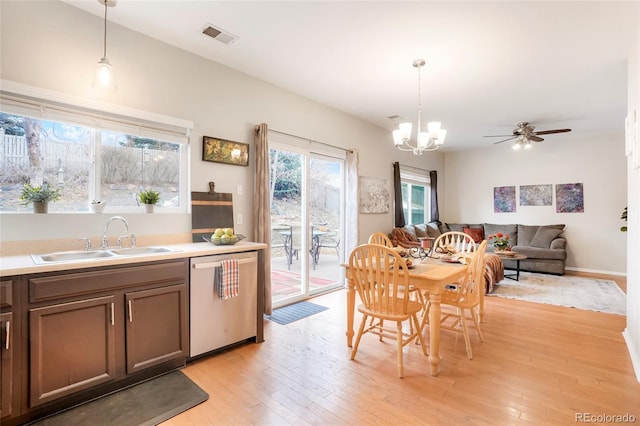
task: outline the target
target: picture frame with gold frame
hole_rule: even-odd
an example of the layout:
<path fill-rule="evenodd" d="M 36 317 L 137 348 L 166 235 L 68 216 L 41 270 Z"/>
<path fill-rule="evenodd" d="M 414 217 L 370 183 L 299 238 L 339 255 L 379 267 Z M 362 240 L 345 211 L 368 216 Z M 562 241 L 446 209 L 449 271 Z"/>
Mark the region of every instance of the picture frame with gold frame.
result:
<path fill-rule="evenodd" d="M 248 166 L 249 162 L 249 144 L 241 143 L 213 137 L 203 136 L 203 141 L 202 160 L 207 161 L 242 166 Z"/>

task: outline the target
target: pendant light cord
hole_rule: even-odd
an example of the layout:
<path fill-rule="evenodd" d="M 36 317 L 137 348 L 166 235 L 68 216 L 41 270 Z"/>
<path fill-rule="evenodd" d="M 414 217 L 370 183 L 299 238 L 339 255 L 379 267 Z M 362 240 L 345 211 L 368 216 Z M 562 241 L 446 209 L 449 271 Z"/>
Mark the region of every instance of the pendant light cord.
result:
<path fill-rule="evenodd" d="M 107 4 L 107 0 L 104 0 L 105 13 L 104 16 L 104 31 L 103 50 L 103 58 L 106 58 L 106 54 L 107 34 L 107 11 L 108 9 Z"/>

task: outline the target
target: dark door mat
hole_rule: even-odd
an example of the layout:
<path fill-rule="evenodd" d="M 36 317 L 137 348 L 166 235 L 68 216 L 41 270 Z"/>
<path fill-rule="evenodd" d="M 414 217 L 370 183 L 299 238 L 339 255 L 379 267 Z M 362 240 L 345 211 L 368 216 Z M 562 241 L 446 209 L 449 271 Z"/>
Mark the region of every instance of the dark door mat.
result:
<path fill-rule="evenodd" d="M 303 301 L 274 310 L 272 315 L 265 315 L 266 319 L 273 321 L 279 324 L 285 325 L 328 309 L 328 307 L 315 304 L 310 302 Z"/>
<path fill-rule="evenodd" d="M 210 396 L 199 387 L 180 371 L 175 371 L 81 405 L 53 416 L 37 421 L 32 425 L 43 426 L 94 426 L 103 425 L 134 426 L 142 425 L 149 426 L 156 425 L 207 400 Z"/>

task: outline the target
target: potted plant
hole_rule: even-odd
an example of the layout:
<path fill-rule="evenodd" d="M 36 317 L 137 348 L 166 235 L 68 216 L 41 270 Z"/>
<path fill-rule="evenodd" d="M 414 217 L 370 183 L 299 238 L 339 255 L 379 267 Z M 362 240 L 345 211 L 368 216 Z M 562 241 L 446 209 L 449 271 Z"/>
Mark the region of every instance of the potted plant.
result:
<path fill-rule="evenodd" d="M 146 213 L 152 213 L 154 209 L 154 205 L 159 201 L 160 197 L 159 192 L 149 189 L 151 190 L 144 190 L 138 193 L 138 198 L 140 202 L 144 204 Z"/>
<path fill-rule="evenodd" d="M 19 199 L 23 201 L 23 205 L 33 204 L 34 213 L 48 213 L 48 203 L 51 201 L 58 201 L 61 197 L 59 188 L 52 189 L 47 183 L 41 185 L 33 186 L 29 183 L 27 183 L 23 186 L 20 198 Z"/>
<path fill-rule="evenodd" d="M 624 220 L 626 223 L 627 219 L 627 215 L 628 207 L 625 207 L 621 215 L 620 219 Z M 620 228 L 620 231 L 625 232 L 627 232 L 627 226 L 625 225 Z"/>
<path fill-rule="evenodd" d="M 94 213 L 102 213 L 104 209 L 106 206 L 106 201 L 102 200 L 92 200 L 89 204 L 89 206 L 90 210 Z"/>

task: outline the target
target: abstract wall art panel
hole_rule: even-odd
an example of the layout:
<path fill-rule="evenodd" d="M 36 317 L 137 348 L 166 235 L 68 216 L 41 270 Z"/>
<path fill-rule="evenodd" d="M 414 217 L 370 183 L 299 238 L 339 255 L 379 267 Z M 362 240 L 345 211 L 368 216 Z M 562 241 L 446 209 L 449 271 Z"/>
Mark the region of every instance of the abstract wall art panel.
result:
<path fill-rule="evenodd" d="M 572 184 L 556 184 L 556 213 L 584 213 L 584 198 L 583 183 L 574 183 Z"/>
<path fill-rule="evenodd" d="M 503 187 L 494 187 L 494 212 L 499 213 L 516 212 L 516 186 L 505 186 Z"/>
<path fill-rule="evenodd" d="M 522 185 L 519 187 L 520 195 L 520 206 L 552 206 L 552 184 L 547 185 Z"/>

